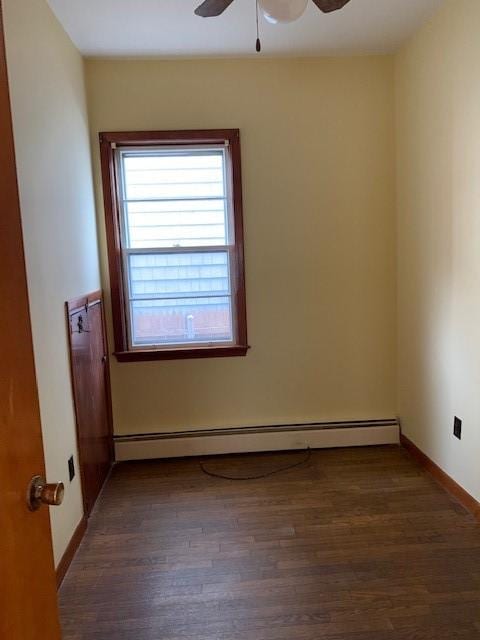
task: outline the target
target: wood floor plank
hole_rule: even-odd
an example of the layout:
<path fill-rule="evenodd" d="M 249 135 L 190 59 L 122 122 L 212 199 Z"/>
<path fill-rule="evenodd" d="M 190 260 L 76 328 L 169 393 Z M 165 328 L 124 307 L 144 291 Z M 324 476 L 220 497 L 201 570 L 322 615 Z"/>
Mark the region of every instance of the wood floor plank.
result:
<path fill-rule="evenodd" d="M 91 519 L 86 536 L 59 593 L 64 640 L 480 640 L 480 525 L 421 470 L 401 447 L 384 447 L 314 451 L 307 464 L 268 478 L 243 482 L 217 479 L 203 474 L 196 459 L 123 463 L 116 466 Z M 297 461 L 298 452 L 226 456 L 207 460 L 208 468 L 220 473 L 250 475 Z"/>

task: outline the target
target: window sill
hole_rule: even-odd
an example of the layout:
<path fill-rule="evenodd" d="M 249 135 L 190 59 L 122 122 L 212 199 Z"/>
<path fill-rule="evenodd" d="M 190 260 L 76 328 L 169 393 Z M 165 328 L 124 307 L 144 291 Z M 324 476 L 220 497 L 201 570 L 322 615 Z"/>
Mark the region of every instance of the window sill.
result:
<path fill-rule="evenodd" d="M 136 350 L 116 352 L 114 354 L 119 362 L 140 362 L 162 360 L 193 359 L 202 358 L 231 357 L 238 357 L 245 356 L 250 347 L 245 345 L 233 345 L 235 346 L 204 347 L 173 349 L 168 349 Z"/>

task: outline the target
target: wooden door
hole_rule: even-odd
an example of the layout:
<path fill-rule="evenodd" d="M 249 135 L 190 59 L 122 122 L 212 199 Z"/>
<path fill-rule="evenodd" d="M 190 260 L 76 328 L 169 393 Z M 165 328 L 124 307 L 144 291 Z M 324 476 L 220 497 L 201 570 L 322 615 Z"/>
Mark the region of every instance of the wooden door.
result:
<path fill-rule="evenodd" d="M 59 640 L 61 636 L 58 617 L 55 579 L 48 508 L 44 507 L 34 513 L 28 510 L 26 500 L 27 487 L 33 475 L 44 475 L 45 471 L 29 312 L 17 183 L 7 77 L 3 24 L 0 1 L 0 277 L 0 580 L 0 638 L 14 640 Z"/>
<path fill-rule="evenodd" d="M 109 375 L 108 370 L 108 351 L 101 293 L 97 292 L 84 297 L 68 302 L 67 307 L 70 341 L 70 356 L 77 425 L 77 435 L 85 514 L 89 515 L 108 475 L 113 461 L 113 448 Z"/>

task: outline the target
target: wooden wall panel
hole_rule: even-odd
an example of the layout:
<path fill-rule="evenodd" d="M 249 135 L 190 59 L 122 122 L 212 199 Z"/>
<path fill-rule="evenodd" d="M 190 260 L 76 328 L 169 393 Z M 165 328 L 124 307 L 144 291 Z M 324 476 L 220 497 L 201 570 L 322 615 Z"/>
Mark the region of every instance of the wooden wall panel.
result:
<path fill-rule="evenodd" d="M 96 293 L 67 303 L 72 381 L 75 403 L 80 467 L 85 513 L 89 515 L 108 475 L 113 461 L 113 442 L 107 341 L 106 337 L 102 298 L 100 293 Z"/>

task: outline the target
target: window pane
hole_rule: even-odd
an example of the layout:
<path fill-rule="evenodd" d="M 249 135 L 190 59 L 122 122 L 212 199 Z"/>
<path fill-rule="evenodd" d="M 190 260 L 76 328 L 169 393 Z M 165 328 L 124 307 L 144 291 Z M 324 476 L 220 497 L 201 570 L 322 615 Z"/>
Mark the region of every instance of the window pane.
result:
<path fill-rule="evenodd" d="M 127 200 L 138 199 L 175 198 L 224 197 L 224 156 L 222 151 L 194 152 L 165 151 L 160 151 L 141 154 L 132 152 L 123 154 L 124 178 L 124 187 Z"/>
<path fill-rule="evenodd" d="M 212 200 L 163 201 L 147 202 L 126 202 L 127 221 L 130 248 L 163 248 L 179 246 L 185 247 L 198 246 L 219 246 L 227 244 L 226 223 L 226 200 Z"/>
<path fill-rule="evenodd" d="M 198 295 L 211 296 L 224 296 L 230 294 L 229 260 L 228 252 L 153 254 L 149 255 L 141 254 L 129 255 L 130 286 L 130 297 L 134 299 L 149 298 L 171 298 L 190 297 Z"/>
<path fill-rule="evenodd" d="M 131 303 L 132 333 L 132 340 L 133 346 L 192 344 L 198 343 L 227 342 L 233 341 L 231 302 L 229 297 L 156 300 L 135 301 Z"/>

